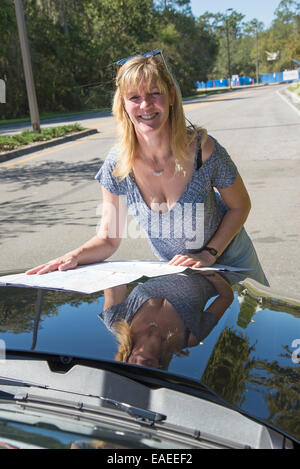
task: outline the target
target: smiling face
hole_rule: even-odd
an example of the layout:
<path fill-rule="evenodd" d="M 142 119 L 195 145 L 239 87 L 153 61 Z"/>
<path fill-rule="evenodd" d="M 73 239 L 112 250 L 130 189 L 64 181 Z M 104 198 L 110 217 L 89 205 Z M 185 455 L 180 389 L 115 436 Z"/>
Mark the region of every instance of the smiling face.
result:
<path fill-rule="evenodd" d="M 137 335 L 134 341 L 132 350 L 130 355 L 128 359 L 128 363 L 155 368 L 159 368 L 159 361 L 162 351 L 162 339 L 161 335 L 158 330 L 148 325 Z"/>
<path fill-rule="evenodd" d="M 149 85 L 142 81 L 138 87 L 133 86 L 128 88 L 124 94 L 123 99 L 125 109 L 131 121 L 135 128 L 136 134 L 140 136 L 144 136 L 149 135 L 154 132 L 162 132 L 169 131 L 169 122 L 170 102 L 166 93 L 160 89 L 156 81 L 154 79 Z"/>

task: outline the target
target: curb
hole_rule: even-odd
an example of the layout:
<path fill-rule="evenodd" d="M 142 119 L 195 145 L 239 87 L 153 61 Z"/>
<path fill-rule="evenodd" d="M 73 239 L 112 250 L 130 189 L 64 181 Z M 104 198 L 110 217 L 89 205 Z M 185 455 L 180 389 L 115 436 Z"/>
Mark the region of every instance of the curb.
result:
<path fill-rule="evenodd" d="M 285 88 L 285 93 L 289 96 L 294 103 L 299 104 L 300 102 L 300 96 L 296 93 L 292 91 L 291 91 L 287 88 L 286 90 Z"/>
<path fill-rule="evenodd" d="M 263 297 L 261 298 L 267 297 L 277 302 L 280 302 L 285 304 L 294 305 L 294 307 L 296 303 L 297 308 L 300 308 L 300 296 L 296 294 L 292 296 L 289 294 L 287 294 L 283 291 L 274 290 L 272 286 L 266 286 L 261 284 L 250 278 L 247 278 L 240 283 L 248 290 L 249 294 L 259 297 Z"/>
<path fill-rule="evenodd" d="M 296 103 L 293 99 L 295 97 L 290 95 L 293 94 L 286 88 L 286 89 L 280 91 L 276 91 L 277 95 L 284 101 L 300 116 L 300 109 L 298 109 L 297 104 L 299 104 L 300 103 Z M 294 96 L 296 94 L 294 93 L 293 93 Z"/>
<path fill-rule="evenodd" d="M 45 149 L 54 146 L 85 137 L 99 132 L 97 129 L 89 129 L 85 130 L 51 140 L 42 143 L 38 143 L 33 145 L 25 146 L 22 148 L 16 150 L 12 150 L 4 153 L 0 153 L 0 164 L 4 162 L 8 161 L 14 158 Z"/>

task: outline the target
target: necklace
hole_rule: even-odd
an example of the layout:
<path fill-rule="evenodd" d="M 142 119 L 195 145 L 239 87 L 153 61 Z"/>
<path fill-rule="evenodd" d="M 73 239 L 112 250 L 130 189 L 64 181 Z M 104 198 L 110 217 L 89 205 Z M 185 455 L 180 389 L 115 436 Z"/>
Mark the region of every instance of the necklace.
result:
<path fill-rule="evenodd" d="M 158 328 L 158 324 L 155 322 L 151 322 L 150 321 L 149 326 L 152 327 Z"/>
<path fill-rule="evenodd" d="M 164 170 L 162 170 L 158 172 L 154 171 L 153 170 L 153 175 L 156 176 L 161 176 L 164 172 Z"/>
<path fill-rule="evenodd" d="M 152 175 L 159 177 L 163 175 L 164 173 L 166 168 L 157 171 L 152 167 L 156 165 L 155 162 L 155 160 L 151 160 L 152 171 Z M 167 163 L 169 159 L 172 155 L 171 153 L 167 156 L 168 157 L 163 160 L 165 164 Z M 143 154 L 141 155 L 143 159 L 146 159 Z M 148 166 L 150 162 L 148 158 L 147 164 Z"/>

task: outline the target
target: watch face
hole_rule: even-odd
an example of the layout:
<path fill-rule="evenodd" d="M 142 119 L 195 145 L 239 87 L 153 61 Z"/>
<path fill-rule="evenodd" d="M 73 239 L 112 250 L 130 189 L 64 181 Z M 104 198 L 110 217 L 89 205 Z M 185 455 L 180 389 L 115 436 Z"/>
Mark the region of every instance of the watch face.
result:
<path fill-rule="evenodd" d="M 207 249 L 212 255 L 216 256 L 217 254 L 217 250 L 216 250 L 213 248 L 207 248 Z"/>

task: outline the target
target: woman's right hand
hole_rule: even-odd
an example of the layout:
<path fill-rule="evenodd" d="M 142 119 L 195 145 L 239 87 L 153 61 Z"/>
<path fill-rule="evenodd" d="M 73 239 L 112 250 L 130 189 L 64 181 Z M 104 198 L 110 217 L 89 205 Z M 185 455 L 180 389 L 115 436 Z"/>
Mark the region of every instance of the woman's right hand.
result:
<path fill-rule="evenodd" d="M 26 274 L 30 275 L 35 274 L 43 274 L 51 272 L 58 270 L 62 271 L 76 268 L 78 265 L 78 256 L 73 253 L 67 253 L 65 255 L 52 260 L 46 263 L 26 271 Z"/>

